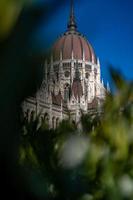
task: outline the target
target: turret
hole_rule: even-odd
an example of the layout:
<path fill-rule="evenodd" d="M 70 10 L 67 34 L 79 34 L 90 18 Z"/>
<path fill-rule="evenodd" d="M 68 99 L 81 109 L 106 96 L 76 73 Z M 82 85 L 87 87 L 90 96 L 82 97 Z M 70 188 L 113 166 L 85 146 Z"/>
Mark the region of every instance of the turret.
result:
<path fill-rule="evenodd" d="M 47 68 L 47 60 L 45 60 L 44 68 L 44 72 L 45 76 L 44 74 L 45 78 L 46 83 L 47 81 L 47 73 L 48 75 Z"/>

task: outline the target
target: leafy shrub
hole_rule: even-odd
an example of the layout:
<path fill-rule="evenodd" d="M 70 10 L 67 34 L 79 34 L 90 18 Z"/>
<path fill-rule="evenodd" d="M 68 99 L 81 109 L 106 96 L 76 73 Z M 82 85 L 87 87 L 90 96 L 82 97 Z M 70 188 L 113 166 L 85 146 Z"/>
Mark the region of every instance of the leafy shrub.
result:
<path fill-rule="evenodd" d="M 38 192 L 34 192 L 34 186 L 31 191 L 38 197 L 43 197 L 55 199 L 104 200 L 118 200 L 133 199 L 133 100 L 132 83 L 127 83 L 116 73 L 112 70 L 112 76 L 116 86 L 116 91 L 114 95 L 108 94 L 103 110 L 104 110 L 104 114 L 100 116 L 98 115 L 92 116 L 88 114 L 82 117 L 81 121 L 83 129 L 79 132 L 76 126 L 68 120 L 62 122 L 56 130 L 50 130 L 42 124 L 38 128 L 38 117 L 34 120 L 24 123 L 25 130 L 27 134 L 22 134 L 22 143 L 20 149 L 19 163 L 23 169 L 26 165 L 33 172 L 32 176 L 38 177 L 35 186 L 38 185 Z M 29 186 L 33 184 L 33 179 L 30 179 Z"/>

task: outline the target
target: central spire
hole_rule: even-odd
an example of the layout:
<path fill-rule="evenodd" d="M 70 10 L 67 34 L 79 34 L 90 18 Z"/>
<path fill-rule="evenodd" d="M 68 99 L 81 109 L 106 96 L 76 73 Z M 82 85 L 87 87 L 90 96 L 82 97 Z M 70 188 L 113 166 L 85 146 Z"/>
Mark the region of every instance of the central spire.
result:
<path fill-rule="evenodd" d="M 70 14 L 69 21 L 67 27 L 69 31 L 76 31 L 77 29 L 77 27 L 74 14 L 74 5 L 73 0 L 71 0 L 71 5 Z"/>

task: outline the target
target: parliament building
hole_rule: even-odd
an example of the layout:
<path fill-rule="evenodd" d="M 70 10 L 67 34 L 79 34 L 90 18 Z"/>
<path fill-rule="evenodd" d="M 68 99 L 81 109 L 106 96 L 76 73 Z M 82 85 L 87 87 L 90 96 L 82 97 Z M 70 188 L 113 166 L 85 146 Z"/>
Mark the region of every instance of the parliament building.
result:
<path fill-rule="evenodd" d="M 69 19 L 67 26 L 67 31 L 62 35 L 56 41 L 51 49 L 50 57 L 44 60 L 43 80 L 40 88 L 34 97 L 30 97 L 25 100 L 22 105 L 24 113 L 29 115 L 34 114 L 38 115 L 40 113 L 41 118 L 47 122 L 49 128 L 56 128 L 60 122 L 64 119 L 70 118 L 72 122 L 77 124 L 80 123 L 80 119 L 82 114 L 97 112 L 101 112 L 102 106 L 105 99 L 106 94 L 107 90 L 104 86 L 103 81 L 101 81 L 101 72 L 99 59 L 96 55 L 91 45 L 86 38 L 78 31 L 76 22 L 75 20 L 73 4 L 72 3 Z"/>

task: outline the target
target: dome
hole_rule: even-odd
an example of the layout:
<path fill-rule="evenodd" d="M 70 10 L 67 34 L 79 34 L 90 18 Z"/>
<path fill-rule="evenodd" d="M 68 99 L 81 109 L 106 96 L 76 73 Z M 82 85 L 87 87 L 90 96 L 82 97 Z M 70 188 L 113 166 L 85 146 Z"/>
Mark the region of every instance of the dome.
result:
<path fill-rule="evenodd" d="M 59 37 L 53 46 L 52 50 L 51 54 L 52 52 L 53 61 L 59 61 L 61 56 L 60 56 L 62 53 L 62 60 L 71 59 L 72 57 L 72 52 L 73 54 L 73 58 L 79 60 L 83 60 L 84 58 L 86 62 L 87 61 L 97 64 L 97 60 L 96 56 L 92 47 L 85 37 L 77 31 L 77 25 L 75 20 L 73 4 L 73 1 L 71 1 L 71 7 L 69 20 L 67 26 L 67 30 L 63 35 Z"/>
<path fill-rule="evenodd" d="M 55 43 L 52 49 L 52 53 L 54 61 L 56 61 L 60 60 L 60 54 L 62 51 L 62 58 L 63 60 L 67 59 L 71 59 L 72 57 L 72 53 L 73 51 L 73 55 L 74 59 L 83 60 L 83 53 L 86 61 L 94 62 L 96 65 L 97 61 L 97 60 L 93 49 L 85 37 L 83 36 L 78 32 L 73 30 L 74 31 L 68 31 L 63 34 Z"/>

